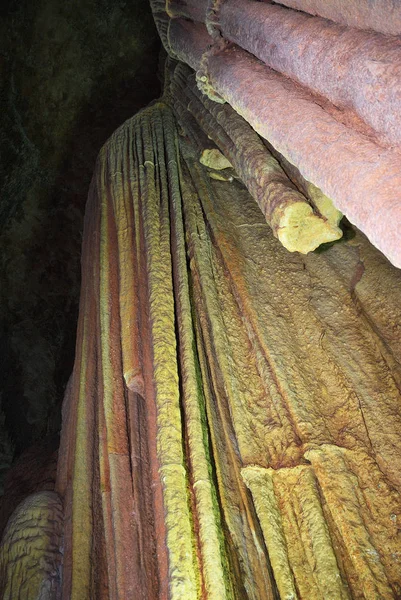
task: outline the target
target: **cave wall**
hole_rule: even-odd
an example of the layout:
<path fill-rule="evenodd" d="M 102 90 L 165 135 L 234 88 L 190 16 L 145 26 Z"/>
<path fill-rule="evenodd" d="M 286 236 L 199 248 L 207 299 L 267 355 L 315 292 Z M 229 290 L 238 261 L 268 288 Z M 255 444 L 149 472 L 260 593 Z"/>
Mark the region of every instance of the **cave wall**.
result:
<path fill-rule="evenodd" d="M 131 2 L 103 0 L 27 0 L 3 2 L 0 12 L 0 91 L 1 105 L 0 128 L 0 242 L 2 249 L 0 260 L 0 346 L 3 362 L 0 378 L 1 425 L 0 448 L 0 480 L 12 458 L 40 437 L 54 434 L 60 428 L 60 405 L 67 379 L 72 369 L 80 282 L 80 252 L 85 201 L 98 149 L 118 125 L 159 94 L 159 82 L 157 76 L 159 43 L 147 0 Z"/>

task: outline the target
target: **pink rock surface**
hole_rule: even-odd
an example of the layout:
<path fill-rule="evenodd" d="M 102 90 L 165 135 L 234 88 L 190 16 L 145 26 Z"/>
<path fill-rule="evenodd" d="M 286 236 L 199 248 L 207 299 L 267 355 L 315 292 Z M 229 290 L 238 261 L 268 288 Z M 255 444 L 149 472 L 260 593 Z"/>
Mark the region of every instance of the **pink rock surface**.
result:
<path fill-rule="evenodd" d="M 395 266 L 401 267 L 401 249 L 399 241 L 399 224 L 401 220 L 401 157 L 399 153 L 379 146 L 367 137 L 337 121 L 320 106 L 306 89 L 268 67 L 237 46 L 233 46 L 210 56 L 208 66 L 211 87 L 251 124 L 254 129 L 300 170 L 304 177 L 319 187 L 351 221 L 365 233 L 373 244 L 383 252 Z M 174 35 L 169 36 L 173 51 L 185 60 L 185 48 L 191 48 L 191 57 L 200 56 L 207 40 L 206 28 L 202 34 L 200 24 L 192 25 L 196 32 L 191 33 L 191 24 L 178 19 L 174 24 Z M 193 60 L 193 67 L 198 68 L 200 64 Z M 197 48 L 192 48 L 192 43 L 198 43 Z"/>
<path fill-rule="evenodd" d="M 174 19 L 170 21 L 168 38 L 170 46 L 178 58 L 196 70 L 200 67 L 201 60 L 204 53 L 210 46 L 213 40 L 209 35 L 204 25 L 200 23 L 193 23 L 184 19 Z"/>
<path fill-rule="evenodd" d="M 337 106 L 352 110 L 377 132 L 379 137 L 390 145 L 401 144 L 401 40 L 373 32 L 360 31 L 297 11 L 289 10 L 283 7 L 246 0 L 232 0 L 222 5 L 219 17 L 219 22 L 223 36 L 256 56 L 274 70 L 281 72 L 328 99 Z"/>
<path fill-rule="evenodd" d="M 387 34 L 397 35 L 401 34 L 401 8 L 399 0 L 280 0 L 280 4 L 330 19 L 339 23 L 363 29 L 370 29 Z"/>
<path fill-rule="evenodd" d="M 399 224 L 401 220 L 401 158 L 398 153 L 381 148 L 368 139 L 336 121 L 308 97 L 303 89 L 266 67 L 244 51 L 237 48 L 232 48 L 212 57 L 209 64 L 209 71 L 212 85 L 252 126 L 263 137 L 270 141 L 275 148 L 300 169 L 304 177 L 322 189 L 325 194 L 332 198 L 335 204 L 396 266 L 401 267 L 401 249 L 399 241 Z"/>

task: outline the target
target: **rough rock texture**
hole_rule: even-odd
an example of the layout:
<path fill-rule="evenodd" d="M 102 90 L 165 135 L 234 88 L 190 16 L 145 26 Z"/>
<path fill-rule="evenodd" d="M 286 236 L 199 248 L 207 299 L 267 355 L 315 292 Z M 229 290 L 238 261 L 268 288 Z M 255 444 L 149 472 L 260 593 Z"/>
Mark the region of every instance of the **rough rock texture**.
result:
<path fill-rule="evenodd" d="M 320 188 L 351 221 L 360 228 L 379 249 L 397 266 L 401 266 L 401 249 L 398 224 L 401 218 L 400 186 L 401 154 L 398 150 L 385 149 L 365 135 L 339 121 L 314 98 L 307 89 L 269 68 L 250 54 L 236 46 L 210 48 L 214 38 L 210 37 L 204 25 L 174 18 L 170 24 L 168 40 L 174 55 L 197 70 L 201 80 L 208 76 L 208 87 L 228 102 L 262 136 L 267 140 L 288 160 L 297 167 L 305 178 Z"/>
<path fill-rule="evenodd" d="M 4 415 L 0 446 L 0 469 L 9 467 L 14 450 L 17 456 L 34 441 L 60 430 L 61 400 L 73 366 L 80 283 L 80 259 L 84 206 L 98 150 L 117 126 L 159 94 L 157 73 L 159 43 L 147 0 L 131 2 L 103 0 L 8 0 L 0 6 L 0 243 L 0 347 L 2 358 L 0 381 L 0 402 Z"/>
<path fill-rule="evenodd" d="M 377 33 L 357 30 L 335 24 L 330 21 L 274 5 L 261 4 L 252 0 L 231 0 L 222 4 L 218 22 L 223 36 L 257 57 L 274 70 L 282 73 L 329 100 L 339 108 L 355 111 L 358 116 L 376 132 L 381 141 L 391 145 L 401 145 L 401 40 Z"/>
<path fill-rule="evenodd" d="M 0 595 L 3 600 L 61 600 L 62 556 L 63 510 L 59 496 L 55 492 L 43 491 L 27 497 L 15 510 L 7 525 L 0 546 Z"/>
<path fill-rule="evenodd" d="M 342 24 L 363 29 L 379 31 L 386 34 L 401 35 L 401 12 L 398 0 L 280 0 L 280 4 L 313 14 L 322 16 Z M 271 0 L 261 0 L 267 2 Z"/>
<path fill-rule="evenodd" d="M 55 490 L 27 496 L 9 518 L 0 547 L 0 588 L 6 598 L 46 598 L 53 600 L 297 600 L 397 600 L 401 595 L 401 275 L 359 231 L 313 253 L 289 252 L 278 242 L 287 226 L 286 210 L 301 203 L 317 221 L 334 230 L 340 217 L 323 193 L 330 193 L 396 263 L 401 264 L 398 239 L 400 156 L 343 122 L 307 91 L 219 35 L 221 0 L 201 3 L 152 0 L 156 23 L 165 47 L 197 71 L 168 60 L 165 95 L 122 125 L 99 152 L 86 209 L 82 265 L 82 284 L 75 363 L 65 396 Z M 21 487 L 53 485 L 45 450 L 42 470 L 32 454 L 32 478 L 27 475 L 28 460 L 21 463 Z"/>
<path fill-rule="evenodd" d="M 173 91 L 174 107 L 181 106 L 180 114 L 190 112 L 210 138 L 214 140 L 221 150 L 229 159 L 261 209 L 274 234 L 289 251 L 298 251 L 304 254 L 315 249 L 323 243 L 335 241 L 343 235 L 336 219 L 322 217 L 321 213 L 313 210 L 312 203 L 308 202 L 308 194 L 302 195 L 283 170 L 278 162 L 267 149 L 263 142 L 249 124 L 228 105 L 221 105 L 210 100 L 197 89 L 195 78 L 191 76 L 191 71 L 180 63 L 173 72 L 170 85 Z M 308 191 L 305 181 L 304 193 Z M 186 130 L 185 121 L 182 127 Z M 329 206 L 326 212 L 331 213 Z"/>
<path fill-rule="evenodd" d="M 401 276 L 360 233 L 321 253 L 289 254 L 275 238 L 256 203 L 236 177 L 231 183 L 211 180 L 208 168 L 199 163 L 199 150 L 181 136 L 171 108 L 161 100 L 128 121 L 112 136 L 99 155 L 87 206 L 83 256 L 83 278 L 76 362 L 64 406 L 57 489 L 65 504 L 63 597 L 73 600 L 123 598 L 190 600 L 247 598 L 251 599 L 282 598 L 390 599 L 400 597 L 401 441 Z"/>

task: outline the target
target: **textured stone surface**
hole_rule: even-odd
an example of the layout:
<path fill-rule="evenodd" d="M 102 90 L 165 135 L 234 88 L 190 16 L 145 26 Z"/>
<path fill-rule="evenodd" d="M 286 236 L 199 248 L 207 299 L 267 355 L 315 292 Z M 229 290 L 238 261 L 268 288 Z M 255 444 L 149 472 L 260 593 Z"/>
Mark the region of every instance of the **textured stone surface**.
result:
<path fill-rule="evenodd" d="M 299 168 L 304 177 L 322 189 L 349 218 L 352 222 L 361 228 L 375 245 L 384 252 L 395 265 L 401 265 L 398 223 L 400 219 L 399 183 L 401 159 L 398 153 L 383 149 L 364 137 L 335 120 L 291 81 L 268 69 L 244 51 L 233 47 L 215 55 L 208 65 L 213 87 L 252 125 L 254 129 L 273 144 L 278 151 Z"/>
<path fill-rule="evenodd" d="M 223 3 L 219 17 L 219 24 L 223 36 L 259 58 L 274 70 L 282 73 L 329 100 L 342 109 L 352 110 L 375 131 L 379 139 L 389 145 L 401 145 L 401 40 L 372 32 L 360 31 L 302 13 L 274 5 L 259 3 L 252 0 L 233 0 Z"/>
<path fill-rule="evenodd" d="M 163 43 L 197 69 L 197 82 L 211 97 L 228 99 L 233 106 L 211 102 L 196 86 L 196 80 L 182 64 L 166 70 L 166 95 L 122 125 L 102 148 L 97 161 L 87 204 L 82 262 L 83 280 L 75 364 L 64 401 L 56 490 L 28 496 L 10 517 L 0 547 L 0 589 L 6 599 L 40 598 L 74 600 L 275 600 L 279 597 L 294 600 L 394 600 L 401 597 L 401 274 L 358 231 L 328 248 L 306 254 L 287 252 L 279 242 L 277 208 L 287 193 L 315 213 L 317 219 L 335 228 L 340 217 L 313 183 L 321 182 L 357 216 L 361 213 L 370 233 L 393 232 L 387 250 L 397 248 L 399 165 L 398 157 L 338 120 L 301 87 L 268 68 L 241 49 L 218 39 L 219 1 L 208 3 L 205 25 L 169 18 L 178 2 L 152 2 Z M 48 448 L 40 462 L 38 452 L 25 456 L 14 472 L 15 504 L 32 489 L 54 486 Z M 217 153 L 209 135 L 232 164 L 226 176 L 202 160 L 204 149 Z M 393 221 L 374 222 L 393 189 Z M 189 1 L 186 7 L 199 13 L 206 4 Z M 265 144 L 251 127 L 266 137 Z"/>
<path fill-rule="evenodd" d="M 320 599 L 329 598 L 343 600 L 350 598 L 347 587 L 342 580 L 322 508 L 318 490 L 312 469 L 308 466 L 302 465 L 292 468 L 276 470 L 257 467 L 247 467 L 242 470 L 242 476 L 253 497 L 271 559 L 273 570 L 281 598 L 307 598 Z"/>
<path fill-rule="evenodd" d="M 320 253 L 289 254 L 275 238 L 263 215 L 241 181 L 211 181 L 208 168 L 199 163 L 199 150 L 180 134 L 171 108 L 160 101 L 128 121 L 112 136 L 99 155 L 87 206 L 83 259 L 83 279 L 76 363 L 64 406 L 57 488 L 65 503 L 65 519 L 63 596 L 75 600 L 135 597 L 146 599 L 274 599 L 279 590 L 282 598 L 346 599 L 397 598 L 400 593 L 400 498 L 401 276 L 360 233 Z"/>
<path fill-rule="evenodd" d="M 0 544 L 0 592 L 2 600 L 61 600 L 63 516 L 62 502 L 56 493 L 48 491 L 42 491 L 29 496 L 16 508 L 9 520 Z"/>
<path fill-rule="evenodd" d="M 401 35 L 401 13 L 398 0 L 280 0 L 280 4 L 313 14 L 322 16 L 342 24 L 363 29 L 378 31 L 386 34 Z M 267 2 L 270 0 L 261 0 Z"/>
<path fill-rule="evenodd" d="M 397 266 L 401 266 L 398 224 L 400 220 L 401 203 L 399 198 L 401 161 L 399 148 L 386 150 L 380 145 L 357 123 L 342 118 L 327 99 L 317 98 L 305 87 L 267 67 L 238 46 L 225 44 L 223 38 L 216 42 L 203 24 L 177 18 L 170 21 L 167 49 L 173 56 L 177 56 L 197 71 L 198 82 L 211 98 L 226 100 L 259 134 L 270 142 L 287 160 L 298 168 L 305 179 L 318 186 L 353 223 L 358 226 L 381 251 Z"/>
<path fill-rule="evenodd" d="M 321 218 L 321 214 L 316 214 L 308 200 L 307 186 L 302 190 L 307 195 L 302 195 L 285 173 L 278 162 L 267 149 L 260 138 L 244 119 L 237 114 L 228 104 L 222 105 L 210 100 L 198 90 L 194 77 L 190 76 L 190 71 L 179 64 L 171 77 L 170 87 L 173 91 L 173 97 L 182 98 L 186 108 L 195 118 L 210 138 L 214 140 L 221 150 L 229 159 L 249 191 L 260 207 L 275 235 L 289 251 L 298 251 L 305 254 L 324 243 L 339 239 L 343 234 L 333 219 Z"/>

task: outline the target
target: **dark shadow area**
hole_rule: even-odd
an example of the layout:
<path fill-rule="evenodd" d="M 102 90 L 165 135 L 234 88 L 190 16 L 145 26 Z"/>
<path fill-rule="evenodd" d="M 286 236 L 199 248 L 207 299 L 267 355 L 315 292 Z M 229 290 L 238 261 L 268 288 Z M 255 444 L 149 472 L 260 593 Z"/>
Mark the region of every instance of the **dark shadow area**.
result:
<path fill-rule="evenodd" d="M 0 100 L 2 111 L 0 127 L 0 347 L 2 366 L 0 373 L 0 495 L 5 475 L 11 464 L 28 448 L 40 440 L 57 438 L 61 424 L 61 404 L 65 388 L 73 367 L 80 284 L 80 260 L 83 220 L 86 198 L 97 155 L 101 147 L 117 127 L 160 94 L 158 67 L 160 45 L 147 0 L 139 0 L 133 4 L 108 0 L 72 2 L 67 4 L 61 0 L 26 0 L 3 3 L 0 12 Z"/>

